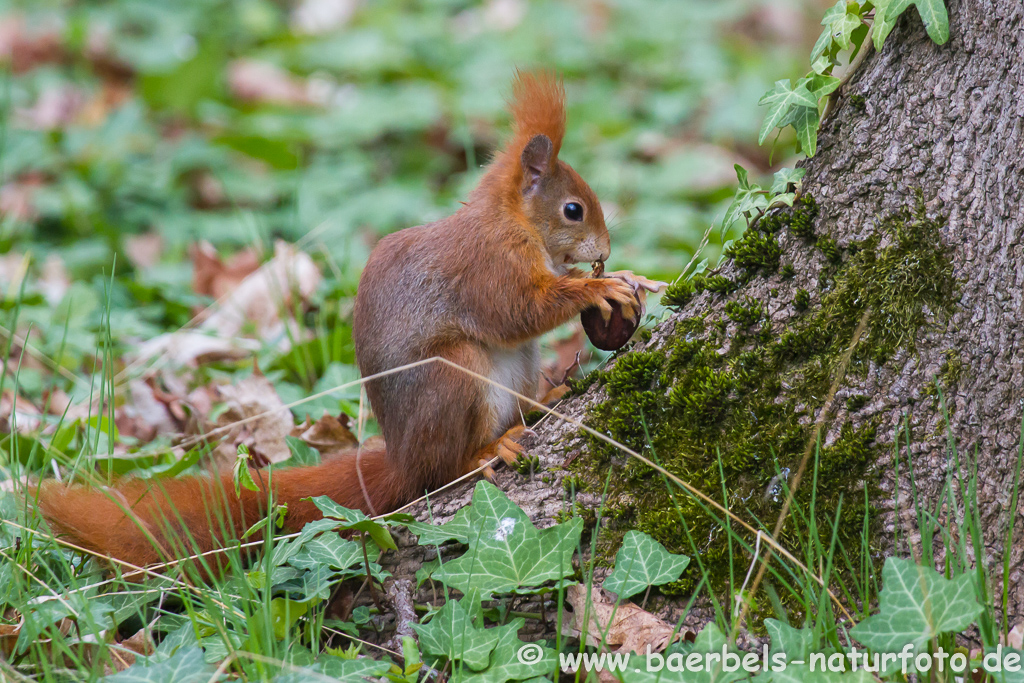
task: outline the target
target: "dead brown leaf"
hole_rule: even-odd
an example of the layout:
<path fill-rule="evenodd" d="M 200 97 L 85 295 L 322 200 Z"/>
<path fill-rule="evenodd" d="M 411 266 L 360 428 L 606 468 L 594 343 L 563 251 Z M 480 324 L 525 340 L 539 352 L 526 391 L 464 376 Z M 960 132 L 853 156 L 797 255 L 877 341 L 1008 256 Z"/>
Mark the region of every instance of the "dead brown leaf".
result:
<path fill-rule="evenodd" d="M 46 181 L 39 175 L 27 174 L 0 187 L 0 214 L 9 218 L 26 222 L 36 220 L 38 212 L 33 201 L 33 196 L 36 190 L 44 185 Z"/>
<path fill-rule="evenodd" d="M 36 283 L 47 302 L 52 306 L 59 303 L 67 292 L 71 285 L 71 279 L 61 258 L 53 252 L 47 255 L 40 269 L 39 277 L 36 279 Z"/>
<path fill-rule="evenodd" d="M 0 397 L 0 432 L 9 433 L 13 430 L 22 433 L 33 432 L 41 426 L 41 411 L 29 401 L 20 395 L 16 395 L 14 390 L 7 388 Z"/>
<path fill-rule="evenodd" d="M 138 269 L 147 269 L 159 263 L 165 245 L 162 236 L 157 231 L 151 231 L 143 234 L 129 236 L 124 239 L 124 251 L 131 264 Z"/>
<path fill-rule="evenodd" d="M 275 254 L 272 259 L 247 277 L 222 300 L 220 304 L 199 327 L 200 330 L 213 332 L 223 337 L 235 337 L 248 325 L 254 326 L 259 337 L 264 339 L 282 335 L 284 331 L 282 312 L 288 313 L 292 311 L 295 300 L 305 301 L 313 294 L 322 279 L 319 270 L 308 254 L 285 242 L 279 240 L 275 245 Z"/>
<path fill-rule="evenodd" d="M 45 25 L 30 29 L 22 16 L 8 15 L 0 18 L 0 61 L 10 64 L 12 69 L 16 73 L 24 72 L 41 64 L 62 61 L 66 56 L 62 45 L 60 28 L 53 22 L 49 22 Z"/>
<path fill-rule="evenodd" d="M 311 93 L 310 83 L 269 62 L 250 59 L 236 59 L 228 65 L 228 84 L 233 96 L 246 102 L 271 104 L 308 106 L 316 103 Z"/>
<path fill-rule="evenodd" d="M 305 301 L 314 293 L 321 279 L 320 271 L 309 255 L 280 240 L 275 246 L 275 256 L 221 297 L 197 327 L 157 336 L 138 347 L 137 358 L 141 361 L 159 357 L 175 365 L 193 365 L 215 359 L 236 359 L 245 357 L 260 348 L 260 341 L 241 337 L 243 330 L 252 332 L 260 339 L 277 339 L 279 350 L 288 350 L 291 339 L 298 338 L 300 332 L 295 328 L 292 335 L 285 334 L 286 320 L 297 329 L 294 321 L 281 315 L 290 316 L 296 300 Z"/>
<path fill-rule="evenodd" d="M 286 408 L 270 382 L 263 376 L 253 376 L 234 385 L 223 385 L 215 387 L 217 399 L 225 403 L 226 408 L 217 418 L 213 426 L 217 428 L 226 427 L 245 419 L 254 418 L 244 424 L 233 426 L 214 451 L 219 464 L 235 462 L 238 444 L 246 444 L 255 459 L 264 462 L 280 463 L 290 457 L 290 451 L 285 440 L 293 428 L 293 419 L 290 410 Z"/>
<path fill-rule="evenodd" d="M 298 33 L 318 35 L 336 30 L 347 24 L 360 3 L 359 0 L 301 0 L 292 12 L 291 23 L 294 30 Z"/>
<path fill-rule="evenodd" d="M 308 417 L 305 423 L 294 427 L 291 434 L 300 439 L 310 446 L 318 450 L 323 457 L 328 457 L 358 446 L 358 438 L 349 430 L 350 418 L 343 413 L 337 417 L 331 416 L 325 411 L 324 415 L 314 423 Z"/>
<path fill-rule="evenodd" d="M 173 418 L 166 403 L 157 398 L 151 385 L 142 380 L 132 380 L 129 384 L 130 399 L 115 410 L 115 423 L 121 435 L 133 437 L 146 444 L 160 434 L 176 434 L 179 430 L 178 425 Z"/>
<path fill-rule="evenodd" d="M 117 655 L 111 658 L 115 671 L 123 671 L 135 663 L 137 654 L 148 656 L 156 650 L 149 629 L 143 628 L 130 637 L 119 642 L 120 647 L 111 649 L 111 654 Z"/>
<path fill-rule="evenodd" d="M 217 299 L 237 288 L 245 279 L 259 268 L 259 260 L 255 251 L 250 248 L 243 249 L 230 257 L 226 262 L 222 260 L 213 245 L 205 240 L 190 247 L 189 251 L 193 266 L 192 286 L 195 293 Z"/>
<path fill-rule="evenodd" d="M 8 660 L 14 649 L 22 626 L 24 622 L 24 618 L 18 611 L 13 608 L 9 608 L 3 613 L 3 618 L 6 623 L 0 623 L 0 654 L 4 660 Z"/>
<path fill-rule="evenodd" d="M 16 125 L 27 129 L 48 131 L 62 128 L 73 122 L 84 107 L 86 100 L 82 92 L 72 86 L 64 84 L 51 86 L 44 88 L 32 107 L 18 108 L 14 111 Z"/>
<path fill-rule="evenodd" d="M 662 651 L 668 646 L 673 630 L 673 626 L 632 603 L 622 601 L 616 608 L 615 599 L 601 588 L 595 586 L 591 588 L 589 608 L 590 622 L 587 626 L 587 644 L 597 647 L 602 645 L 601 636 L 608 632 L 602 643 L 609 649 L 617 647 L 616 652 L 630 652 L 646 654 L 649 646 L 651 651 Z M 563 635 L 582 637 L 585 614 L 588 608 L 586 586 L 574 585 L 567 588 L 567 600 L 573 608 L 572 620 L 563 627 Z M 680 639 L 682 634 L 676 633 L 676 640 Z"/>
<path fill-rule="evenodd" d="M 1005 639 L 1005 643 L 1008 647 L 1020 650 L 1024 645 L 1024 625 L 1019 623 L 1010 630 Z"/>

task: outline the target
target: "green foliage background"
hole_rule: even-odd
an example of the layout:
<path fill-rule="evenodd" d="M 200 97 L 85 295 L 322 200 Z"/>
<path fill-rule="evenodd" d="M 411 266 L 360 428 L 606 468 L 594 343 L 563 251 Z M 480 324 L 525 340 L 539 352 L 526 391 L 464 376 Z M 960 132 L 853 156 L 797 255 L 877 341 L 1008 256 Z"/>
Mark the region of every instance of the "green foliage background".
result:
<path fill-rule="evenodd" d="M 181 267 L 188 242 L 203 238 L 224 249 L 277 236 L 293 241 L 317 227 L 313 246 L 324 245 L 344 286 L 352 287 L 374 237 L 453 212 L 506 130 L 503 100 L 514 67 L 546 66 L 565 73 L 569 94 L 569 132 L 564 155 L 589 180 L 607 205 L 615 246 L 614 264 L 663 278 L 676 275 L 731 192 L 734 161 L 765 170 L 767 152 L 753 146 L 761 115 L 756 101 L 779 75 L 797 73 L 815 34 L 820 3 L 758 0 L 692 1 L 675 0 L 431 2 L 380 1 L 355 4 L 348 23 L 318 36 L 297 29 L 294 7 L 263 0 L 179 0 L 171 3 L 119 0 L 87 3 L 7 2 L 6 22 L 20 16 L 31 30 L 56 30 L 66 48 L 63 59 L 8 76 L 5 83 L 7 122 L 2 159 L 3 182 L 33 179 L 31 218 L 8 215 L 3 222 L 2 248 L 57 250 L 78 279 L 108 271 L 126 236 L 155 228 L 165 238 L 165 266 L 133 276 L 140 285 L 159 287 L 158 297 L 186 300 L 187 269 Z M 227 73 L 238 59 L 262 60 L 309 80 L 323 105 L 291 106 L 246 103 L 230 91 Z M 31 124 L 31 108 L 49 93 L 70 91 L 92 103 L 113 83 L 128 87 L 127 98 L 88 120 L 49 128 Z M 103 61 L 89 57 L 97 44 L 105 45 Z M 198 187 L 220 187 L 215 202 Z M 131 74 L 118 78 L 108 61 Z M 133 323 L 157 322 L 150 314 Z"/>

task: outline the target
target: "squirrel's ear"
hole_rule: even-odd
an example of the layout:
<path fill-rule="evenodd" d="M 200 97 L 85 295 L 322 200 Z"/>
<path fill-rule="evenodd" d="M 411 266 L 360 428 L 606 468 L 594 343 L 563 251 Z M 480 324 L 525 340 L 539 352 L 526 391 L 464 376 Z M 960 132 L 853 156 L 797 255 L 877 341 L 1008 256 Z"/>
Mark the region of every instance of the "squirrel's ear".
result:
<path fill-rule="evenodd" d="M 522 151 L 521 160 L 523 175 L 522 190 L 524 194 L 530 194 L 536 189 L 542 177 L 549 172 L 552 159 L 554 146 L 552 141 L 547 135 L 539 134 L 531 138 Z"/>

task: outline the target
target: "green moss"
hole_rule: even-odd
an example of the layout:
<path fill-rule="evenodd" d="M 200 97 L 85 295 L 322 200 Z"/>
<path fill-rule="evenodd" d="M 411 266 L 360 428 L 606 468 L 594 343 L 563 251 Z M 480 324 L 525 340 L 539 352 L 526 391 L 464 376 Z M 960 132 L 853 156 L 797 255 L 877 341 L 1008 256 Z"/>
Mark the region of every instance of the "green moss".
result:
<path fill-rule="evenodd" d="M 759 272 L 772 273 L 778 270 L 781 253 L 781 249 L 773 233 L 762 232 L 761 230 L 748 230 L 743 237 L 733 243 L 725 252 L 726 256 L 731 257 L 737 265 L 744 269 L 750 274 Z M 761 221 L 762 226 L 766 221 Z"/>
<path fill-rule="evenodd" d="M 783 279 L 792 279 L 796 273 L 795 268 L 792 263 L 787 263 L 782 266 L 780 273 Z"/>
<path fill-rule="evenodd" d="M 826 289 L 796 295 L 807 306 L 781 330 L 774 330 L 763 314 L 782 303 L 744 298 L 727 302 L 719 312 L 679 320 L 661 350 L 625 355 L 603 377 L 610 400 L 591 408 L 587 422 L 632 449 L 662 463 L 671 472 L 717 499 L 725 486 L 730 507 L 749 520 L 772 524 L 781 511 L 783 480 L 799 466 L 840 365 L 865 310 L 871 309 L 868 328 L 853 352 L 844 385 L 866 375 L 870 362 L 888 359 L 899 349 L 914 353 L 914 338 L 929 322 L 926 311 L 941 317 L 951 312 L 957 297 L 948 252 L 940 240 L 940 223 L 927 218 L 920 203 L 915 211 L 904 211 L 881 222 L 873 236 L 842 251 L 843 260 L 830 267 Z M 619 468 L 611 479 L 606 511 L 618 528 L 637 528 L 655 537 L 673 552 L 694 553 L 680 520 L 681 512 L 718 592 L 729 590 L 729 537 L 692 497 L 670 491 L 656 472 L 601 441 L 589 439 L 590 457 L 577 458 L 568 466 L 582 488 L 602 492 L 605 484 L 604 463 L 615 462 Z M 836 424 L 840 411 L 832 409 L 825 426 L 836 435 L 834 442 L 817 450 L 817 498 L 813 509 L 825 548 L 842 498 L 838 540 L 859 567 L 864 514 L 874 520 L 872 508 L 865 511 L 864 486 L 872 487 L 868 469 L 876 459 L 875 422 Z M 779 228 L 769 222 L 764 229 L 792 228 L 795 216 L 818 212 L 812 198 L 804 196 L 790 212 L 778 212 Z M 797 492 L 796 503 L 802 515 L 809 515 L 812 488 L 806 481 Z M 700 577 L 695 565 L 673 590 L 691 591 Z M 792 535 L 781 540 L 796 549 L 808 539 Z M 864 406 L 855 396 L 846 403 L 850 413 Z M 792 525 L 790 534 L 808 533 L 805 525 Z"/>
<path fill-rule="evenodd" d="M 801 312 L 807 310 L 810 304 L 810 295 L 806 289 L 800 288 L 797 291 L 794 297 L 793 304 L 796 310 Z"/>
<path fill-rule="evenodd" d="M 744 297 L 743 301 L 731 301 L 727 302 L 724 309 L 727 316 L 735 322 L 744 327 L 750 327 L 760 322 L 765 315 L 765 310 L 763 305 L 759 302 L 749 297 Z"/>
<path fill-rule="evenodd" d="M 860 410 L 869 401 L 869 397 L 862 395 L 854 395 L 847 398 L 846 403 L 847 412 L 854 413 Z"/>
<path fill-rule="evenodd" d="M 711 291 L 718 294 L 725 295 L 729 294 L 739 288 L 740 284 L 720 274 L 715 274 L 706 276 L 702 274 L 694 277 L 692 280 L 695 292 Z"/>
<path fill-rule="evenodd" d="M 789 226 L 792 233 L 805 239 L 810 239 L 815 236 L 814 221 L 818 214 L 818 208 L 816 202 L 812 196 L 804 194 L 794 204 L 793 210 L 790 216 Z"/>
<path fill-rule="evenodd" d="M 939 374 L 939 378 L 942 383 L 944 389 L 947 390 L 959 384 L 963 374 L 963 362 L 961 356 L 956 350 L 951 349 L 946 351 L 945 356 L 945 360 Z"/>
<path fill-rule="evenodd" d="M 834 264 L 840 263 L 842 259 L 841 249 L 836 241 L 830 237 L 826 236 L 822 236 L 818 238 L 816 245 L 819 251 L 825 256 L 827 260 Z"/>
<path fill-rule="evenodd" d="M 528 475 L 536 471 L 540 470 L 540 462 L 538 456 L 526 454 L 517 458 L 510 466 L 513 470 L 522 475 Z"/>
<path fill-rule="evenodd" d="M 859 94 L 854 94 L 849 96 L 849 101 L 851 105 L 857 112 L 862 113 L 866 111 L 866 100 L 864 96 Z"/>
<path fill-rule="evenodd" d="M 670 284 L 662 298 L 662 303 L 667 306 L 682 307 L 686 305 L 691 299 L 695 292 L 694 284 L 692 280 L 679 278 L 679 280 Z"/>

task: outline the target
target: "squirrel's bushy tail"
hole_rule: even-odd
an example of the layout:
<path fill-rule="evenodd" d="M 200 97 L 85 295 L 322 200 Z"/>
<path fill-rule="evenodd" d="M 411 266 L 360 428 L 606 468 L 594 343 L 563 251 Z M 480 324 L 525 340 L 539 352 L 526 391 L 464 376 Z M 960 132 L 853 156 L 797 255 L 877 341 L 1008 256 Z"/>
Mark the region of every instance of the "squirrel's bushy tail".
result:
<path fill-rule="evenodd" d="M 82 548 L 140 566 L 209 551 L 237 538 L 266 514 L 269 471 L 260 469 L 252 473 L 261 490 L 242 489 L 240 497 L 235 495 L 232 474 L 151 480 L 130 480 L 111 488 L 67 486 L 51 480 L 41 484 L 36 507 L 59 537 Z M 275 502 L 288 504 L 284 530 L 293 532 L 322 515 L 312 502 L 301 499 L 313 496 L 326 496 L 345 507 L 362 510 L 368 514 L 388 512 L 410 500 L 415 494 L 401 478 L 393 476 L 384 449 L 363 449 L 357 458 L 354 452 L 312 467 L 274 469 L 272 480 Z"/>

